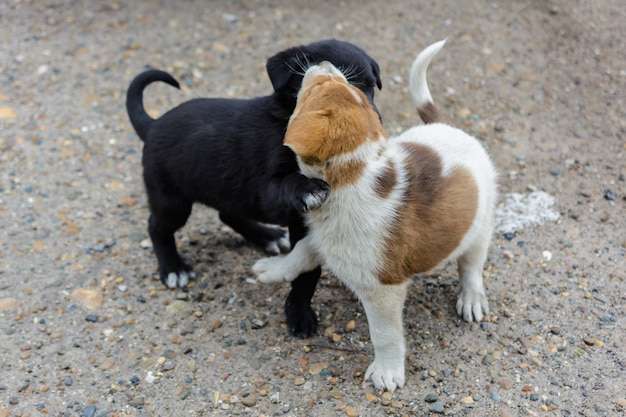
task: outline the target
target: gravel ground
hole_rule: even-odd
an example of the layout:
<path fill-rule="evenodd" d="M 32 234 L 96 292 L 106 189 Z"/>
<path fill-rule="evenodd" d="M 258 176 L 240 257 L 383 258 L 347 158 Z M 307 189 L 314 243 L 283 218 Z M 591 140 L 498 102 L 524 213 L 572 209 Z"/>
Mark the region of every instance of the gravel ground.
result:
<path fill-rule="evenodd" d="M 468 416 L 617 416 L 626 411 L 626 214 L 626 44 L 626 4 L 623 0 L 433 1 L 341 2 L 275 1 L 4 1 L 0 7 L 0 416 L 219 416 L 238 415 L 332 416 L 433 415 Z M 149 65 L 171 71 L 185 86 L 182 92 L 161 84 L 148 88 L 145 103 L 154 116 L 187 99 L 202 96 L 250 97 L 267 94 L 271 88 L 263 67 L 267 57 L 287 47 L 329 37 L 351 41 L 365 48 L 381 65 L 384 87 L 376 100 L 389 132 L 398 132 L 418 122 L 409 100 L 407 72 L 417 51 L 444 37 L 449 42 L 430 67 L 429 79 L 435 100 L 457 125 L 484 140 L 500 171 L 501 194 L 543 191 L 556 199 L 557 218 L 510 233 L 495 233 L 486 271 L 486 285 L 492 311 L 488 322 L 470 325 L 460 322 L 453 310 L 459 281 L 451 265 L 415 279 L 404 314 L 408 349 L 406 386 L 391 395 L 362 382 L 373 352 L 362 307 L 333 277 L 325 276 L 313 301 L 321 322 L 318 336 L 304 341 L 287 335 L 282 308 L 289 287 L 254 284 L 250 265 L 263 254 L 218 221 L 214 211 L 199 206 L 179 236 L 181 250 L 199 275 L 187 293 L 165 290 L 160 284 L 146 231 L 147 210 L 141 175 L 141 143 L 131 129 L 122 103 L 131 78 Z"/>

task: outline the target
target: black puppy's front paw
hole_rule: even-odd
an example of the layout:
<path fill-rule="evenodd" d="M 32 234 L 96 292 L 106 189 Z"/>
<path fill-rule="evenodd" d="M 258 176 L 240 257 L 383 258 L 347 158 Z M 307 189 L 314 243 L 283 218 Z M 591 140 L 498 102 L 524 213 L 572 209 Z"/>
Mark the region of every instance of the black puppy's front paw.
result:
<path fill-rule="evenodd" d="M 328 183 L 319 179 L 314 178 L 312 179 L 307 179 L 307 182 L 300 187 L 296 192 L 297 196 L 293 205 L 295 210 L 299 213 L 306 213 L 321 206 L 326 199 L 330 190 L 330 187 Z"/>

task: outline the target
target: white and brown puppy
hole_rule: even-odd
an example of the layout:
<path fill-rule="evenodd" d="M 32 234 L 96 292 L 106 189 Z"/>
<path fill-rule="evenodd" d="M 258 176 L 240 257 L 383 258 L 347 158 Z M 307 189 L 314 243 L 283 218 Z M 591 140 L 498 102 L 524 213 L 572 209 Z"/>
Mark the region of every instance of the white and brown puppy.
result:
<path fill-rule="evenodd" d="M 376 357 L 365 374 L 378 387 L 391 391 L 404 385 L 405 346 L 403 336 L 402 312 L 410 276 L 427 271 L 446 260 L 457 259 L 462 285 L 456 311 L 467 321 L 481 321 L 489 311 L 484 289 L 482 272 L 491 238 L 496 190 L 496 173 L 488 155 L 476 139 L 456 128 L 437 122 L 439 117 L 426 83 L 426 71 L 431 58 L 443 47 L 443 41 L 430 46 L 418 55 L 411 69 L 410 90 L 419 112 L 426 125 L 414 127 L 396 137 L 388 138 L 369 100 L 362 92 L 348 84 L 342 73 L 329 63 L 325 62 L 308 69 L 285 138 L 285 144 L 296 153 L 301 172 L 308 177 L 322 179 L 330 184 L 331 190 L 326 201 L 305 216 L 311 232 L 286 256 L 271 257 L 257 261 L 253 268 L 261 282 L 291 281 L 301 272 L 322 263 L 361 299 L 366 312 Z"/>

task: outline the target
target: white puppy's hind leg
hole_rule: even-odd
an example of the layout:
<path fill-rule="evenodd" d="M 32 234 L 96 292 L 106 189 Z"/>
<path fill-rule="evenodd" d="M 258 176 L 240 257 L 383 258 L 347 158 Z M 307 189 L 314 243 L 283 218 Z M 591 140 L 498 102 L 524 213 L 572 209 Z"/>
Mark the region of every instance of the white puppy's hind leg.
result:
<path fill-rule="evenodd" d="M 310 271 L 320 265 L 319 257 L 311 245 L 308 237 L 297 242 L 292 251 L 288 255 L 263 258 L 255 262 L 253 266 L 253 270 L 257 276 L 259 281 L 265 283 L 292 281 L 302 273 Z"/>
<path fill-rule="evenodd" d="M 373 362 L 368 368 L 365 375 L 365 379 L 371 379 L 375 387 L 393 392 L 397 388 L 401 388 L 405 381 L 405 370 L 404 366 L 406 349 L 403 334 L 402 314 L 408 283 L 397 285 L 378 285 L 367 291 L 356 291 L 362 302 L 366 312 L 369 325 L 370 337 L 375 350 L 375 358 Z"/>
<path fill-rule="evenodd" d="M 489 315 L 489 307 L 483 284 L 483 269 L 487 256 L 491 233 L 491 228 L 487 227 L 469 249 L 458 258 L 458 269 L 461 281 L 462 288 L 457 301 L 457 312 L 465 321 L 470 322 L 474 321 L 479 322 L 483 320 L 484 316 Z"/>

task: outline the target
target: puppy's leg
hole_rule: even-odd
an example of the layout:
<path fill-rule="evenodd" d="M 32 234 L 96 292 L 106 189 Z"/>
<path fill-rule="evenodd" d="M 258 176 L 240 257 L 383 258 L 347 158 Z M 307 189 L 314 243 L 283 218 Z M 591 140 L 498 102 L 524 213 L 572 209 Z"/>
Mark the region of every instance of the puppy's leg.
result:
<path fill-rule="evenodd" d="M 291 290 L 286 300 L 285 305 L 286 324 L 290 334 L 302 339 L 311 337 L 317 333 L 318 321 L 316 314 L 311 305 L 311 301 L 321 274 L 321 267 L 317 266 L 313 270 L 300 274 L 295 280 L 291 282 Z"/>
<path fill-rule="evenodd" d="M 369 325 L 370 335 L 375 352 L 375 358 L 373 362 L 368 368 L 365 375 L 365 379 L 371 379 L 376 388 L 385 389 L 392 392 L 397 388 L 403 386 L 405 381 L 405 345 L 403 333 L 402 313 L 407 291 L 408 282 L 398 285 L 387 285 L 377 284 L 365 290 L 356 289 L 355 291 L 361 300 L 365 309 Z"/>
<path fill-rule="evenodd" d="M 288 252 L 291 246 L 290 245 L 287 232 L 281 229 L 264 226 L 255 221 L 233 215 L 220 212 L 219 217 L 221 221 L 229 226 L 238 233 L 251 242 L 261 247 L 267 252 L 271 254 L 276 255 L 282 252 Z"/>
<path fill-rule="evenodd" d="M 193 276 L 192 268 L 184 262 L 178 253 L 175 242 L 174 233 L 179 229 L 184 226 L 191 212 L 192 204 L 181 199 L 177 199 L 169 196 L 157 200 L 154 196 L 149 196 L 151 213 L 149 220 L 148 230 L 159 265 L 159 270 L 161 281 L 169 288 L 185 287 Z"/>
<path fill-rule="evenodd" d="M 315 268 L 301 274 L 291 283 L 291 290 L 286 300 L 285 305 L 286 322 L 289 332 L 293 335 L 300 338 L 306 338 L 311 337 L 317 333 L 318 321 L 316 314 L 311 305 L 311 302 L 318 282 L 321 275 L 321 267 L 315 264 Z M 304 238 L 308 232 L 303 220 L 302 216 L 293 216 L 289 223 L 290 238 L 292 247 L 295 247 L 298 241 Z"/>
<path fill-rule="evenodd" d="M 482 321 L 483 317 L 489 313 L 489 308 L 483 284 L 483 269 L 487 256 L 492 231 L 491 227 L 486 226 L 476 240 L 465 253 L 462 254 L 457 261 L 459 274 L 461 279 L 462 288 L 458 298 L 456 307 L 458 315 L 468 322 L 474 321 L 478 322 Z"/>
<path fill-rule="evenodd" d="M 312 336 L 317 330 L 317 318 L 310 304 L 315 288 L 321 272 L 319 255 L 310 245 L 310 236 L 303 239 L 297 242 L 291 252 L 287 255 L 261 259 L 254 264 L 253 269 L 261 282 L 293 281 L 292 289 L 286 301 L 285 307 L 287 318 L 287 324 L 289 331 L 297 337 L 304 338 Z"/>
<path fill-rule="evenodd" d="M 314 178 L 308 178 L 300 173 L 294 153 L 288 147 L 282 146 L 272 156 L 269 166 L 273 167 L 270 180 L 260 196 L 265 212 L 272 213 L 287 207 L 299 213 L 306 213 L 320 206 L 326 200 L 330 187 L 325 181 Z"/>

